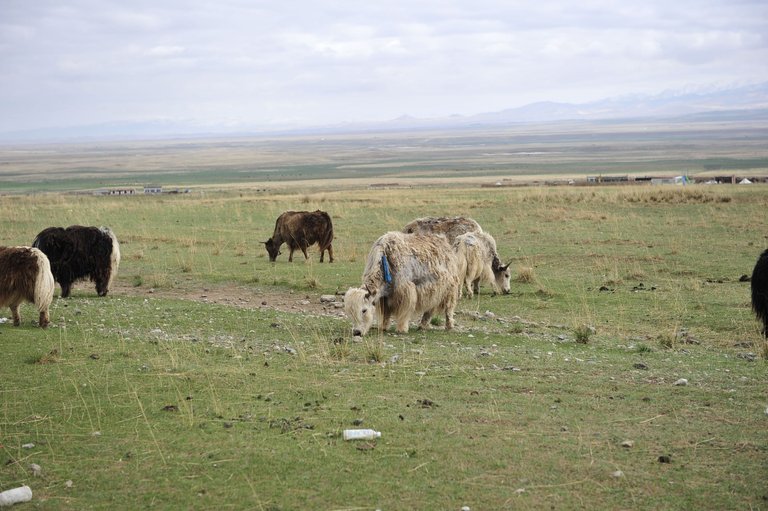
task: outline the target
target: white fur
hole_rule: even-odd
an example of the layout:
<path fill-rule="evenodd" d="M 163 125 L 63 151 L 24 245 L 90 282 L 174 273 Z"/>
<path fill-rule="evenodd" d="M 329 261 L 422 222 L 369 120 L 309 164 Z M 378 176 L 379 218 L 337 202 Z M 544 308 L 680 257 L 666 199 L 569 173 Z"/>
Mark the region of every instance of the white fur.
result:
<path fill-rule="evenodd" d="M 507 266 L 500 266 L 496 249 L 496 242 L 490 234 L 483 232 L 474 232 L 460 235 L 455 238 L 453 248 L 457 255 L 459 266 L 459 275 L 468 296 L 472 297 L 481 282 L 491 285 L 496 293 L 509 293 L 511 275 Z M 498 266 L 494 269 L 494 259 Z"/>
<path fill-rule="evenodd" d="M 112 241 L 112 251 L 110 257 L 110 277 L 107 285 L 107 289 L 111 289 L 112 284 L 117 274 L 121 258 L 119 243 L 115 235 L 109 227 L 101 227 L 100 230 L 106 234 L 109 235 Z"/>
<path fill-rule="evenodd" d="M 433 313 L 445 313 L 445 329 L 451 329 L 454 325 L 454 310 L 458 299 L 460 284 L 456 256 L 445 237 L 428 234 L 409 234 L 398 232 L 389 232 L 379 238 L 372 247 L 367 259 L 361 287 L 348 290 L 345 296 L 345 308 L 353 324 L 353 335 L 364 335 L 370 329 L 374 317 L 371 310 L 374 306 L 380 332 L 387 329 L 390 318 L 395 319 L 397 332 L 408 333 L 410 320 L 414 315 L 420 315 L 422 328 L 427 328 Z M 391 274 L 391 282 L 387 282 L 382 270 L 381 257 L 386 256 Z"/>
<path fill-rule="evenodd" d="M 30 248 L 31 252 L 36 256 L 38 263 L 38 274 L 35 283 L 34 297 L 36 307 L 40 313 L 47 311 L 53 299 L 55 284 L 54 278 L 52 274 L 49 261 L 46 255 L 41 250 L 34 248 Z"/>

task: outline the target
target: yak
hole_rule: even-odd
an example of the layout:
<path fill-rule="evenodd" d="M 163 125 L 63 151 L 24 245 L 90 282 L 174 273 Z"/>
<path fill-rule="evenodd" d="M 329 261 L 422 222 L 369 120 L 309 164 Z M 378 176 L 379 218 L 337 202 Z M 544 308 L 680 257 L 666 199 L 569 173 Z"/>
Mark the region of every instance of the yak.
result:
<path fill-rule="evenodd" d="M 281 214 L 277 219 L 272 237 L 264 242 L 270 261 L 274 263 L 280 252 L 280 248 L 283 243 L 287 244 L 290 250 L 288 261 L 293 262 L 293 253 L 297 248 L 301 250 L 306 260 L 308 257 L 306 249 L 316 242 L 320 248 L 320 262 L 324 262 L 324 252 L 328 250 L 329 262 L 334 262 L 332 243 L 334 237 L 332 221 L 327 212 L 317 210 L 313 212 L 303 211 L 287 211 Z"/>
<path fill-rule="evenodd" d="M 94 282 L 98 296 L 106 296 L 117 273 L 121 255 L 118 241 L 114 233 L 107 227 L 98 227 L 74 225 L 66 228 L 58 227 L 49 227 L 39 233 L 33 243 L 33 247 L 38 248 L 49 258 L 54 279 L 61 285 L 61 296 L 65 298 L 70 296 L 73 283 L 87 278 Z"/>
<path fill-rule="evenodd" d="M 33 303 L 39 311 L 39 326 L 45 329 L 49 324 L 49 308 L 53 298 L 55 284 L 49 261 L 43 252 L 35 248 L 29 247 L 0 247 L 0 306 L 9 306 L 12 314 L 13 326 L 20 326 L 19 305 L 23 302 Z"/>
<path fill-rule="evenodd" d="M 452 244 L 457 236 L 469 232 L 483 232 L 482 227 L 472 218 L 460 216 L 454 217 L 424 217 L 415 219 L 402 228 L 402 232 L 406 233 L 435 234 L 442 234 L 447 237 L 449 244 Z"/>
<path fill-rule="evenodd" d="M 444 236 L 388 232 L 380 237 L 373 245 L 368 255 L 362 278 L 362 287 L 349 289 L 345 294 L 344 301 L 345 312 L 353 322 L 353 336 L 364 336 L 372 326 L 375 316 L 379 321 L 379 331 L 384 332 L 389 324 L 390 318 L 395 317 L 397 332 L 408 333 L 410 318 L 414 315 L 421 315 L 421 328 L 427 328 L 433 313 L 444 313 L 446 331 L 454 327 L 454 311 L 458 300 L 460 281 L 456 255 Z"/>
<path fill-rule="evenodd" d="M 453 248 L 457 255 L 459 264 L 459 274 L 469 297 L 477 293 L 481 282 L 489 284 L 493 287 L 495 294 L 501 293 L 510 294 L 510 283 L 511 275 L 509 271 L 509 264 L 502 266 L 497 253 L 495 240 L 490 234 L 483 232 L 473 232 L 459 235 L 454 239 Z"/>
<path fill-rule="evenodd" d="M 752 309 L 758 319 L 762 324 L 761 332 L 768 340 L 768 248 L 759 257 L 752 272 L 751 281 L 751 301 Z"/>

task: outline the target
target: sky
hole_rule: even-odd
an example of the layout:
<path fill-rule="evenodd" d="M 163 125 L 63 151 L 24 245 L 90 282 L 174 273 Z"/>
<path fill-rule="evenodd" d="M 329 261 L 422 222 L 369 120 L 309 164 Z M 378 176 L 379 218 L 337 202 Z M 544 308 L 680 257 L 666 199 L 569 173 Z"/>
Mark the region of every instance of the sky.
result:
<path fill-rule="evenodd" d="M 463 0 L 310 1 L 298 0 L 0 0 L 0 132 L 119 122 L 169 121 L 204 127 L 238 129 L 259 126 L 306 126 L 393 119 L 404 115 L 425 118 L 499 111 L 541 101 L 580 103 L 611 97 L 768 82 L 768 1 L 764 0 Z"/>

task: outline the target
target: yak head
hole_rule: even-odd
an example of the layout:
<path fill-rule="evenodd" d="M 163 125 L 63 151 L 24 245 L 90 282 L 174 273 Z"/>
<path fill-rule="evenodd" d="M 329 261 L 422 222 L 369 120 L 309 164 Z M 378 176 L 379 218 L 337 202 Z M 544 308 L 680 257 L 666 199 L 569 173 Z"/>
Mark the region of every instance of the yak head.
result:
<path fill-rule="evenodd" d="M 352 322 L 352 332 L 353 336 L 365 336 L 373 324 L 375 316 L 375 304 L 376 292 L 371 292 L 364 288 L 349 288 L 344 297 L 344 309 L 347 316 Z"/>
<path fill-rule="evenodd" d="M 498 289 L 500 289 L 503 294 L 508 294 L 512 291 L 510 285 L 511 275 L 509 268 L 511 262 L 502 266 L 498 257 L 494 257 L 492 265 L 494 276 L 495 284 Z"/>
<path fill-rule="evenodd" d="M 270 262 L 275 262 L 277 256 L 281 254 L 280 250 L 280 246 L 272 239 L 274 238 L 270 238 L 266 241 L 262 243 L 264 243 L 269 256 Z"/>

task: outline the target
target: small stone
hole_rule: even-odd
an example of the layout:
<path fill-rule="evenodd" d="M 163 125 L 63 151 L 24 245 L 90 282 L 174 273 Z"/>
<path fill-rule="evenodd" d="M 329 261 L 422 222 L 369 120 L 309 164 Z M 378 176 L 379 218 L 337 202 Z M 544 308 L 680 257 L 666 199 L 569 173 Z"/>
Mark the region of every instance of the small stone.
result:
<path fill-rule="evenodd" d="M 35 444 L 33 443 L 27 443 L 20 446 L 24 449 L 31 449 L 35 447 Z"/>
<path fill-rule="evenodd" d="M 471 511 L 471 508 L 468 506 L 463 506 L 461 509 L 461 511 Z"/>
<path fill-rule="evenodd" d="M 622 448 L 623 447 L 626 448 L 630 448 L 634 446 L 634 441 L 630 440 L 626 440 L 621 443 Z"/>
<path fill-rule="evenodd" d="M 324 295 L 320 296 L 320 302 L 323 303 L 331 303 L 336 301 L 336 299 L 335 295 Z"/>
<path fill-rule="evenodd" d="M 66 488 L 72 488 L 74 483 L 73 482 L 72 480 L 68 480 L 64 483 Z"/>
<path fill-rule="evenodd" d="M 674 382 L 675 387 L 676 386 L 684 386 L 688 385 L 688 380 L 684 378 L 681 378 Z"/>
<path fill-rule="evenodd" d="M 624 474 L 621 470 L 617 470 L 613 472 L 612 472 L 611 476 L 615 478 L 620 478 L 624 476 Z"/>
<path fill-rule="evenodd" d="M 658 457 L 658 462 L 661 463 L 671 463 L 671 457 L 668 455 L 662 455 Z"/>
<path fill-rule="evenodd" d="M 42 470 L 41 466 L 35 463 L 30 463 L 29 467 L 32 471 L 33 476 L 36 477 L 40 477 L 42 474 Z"/>

